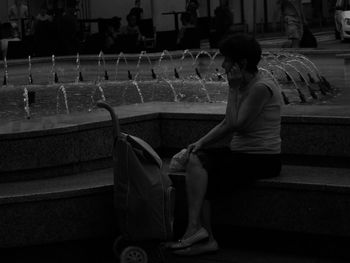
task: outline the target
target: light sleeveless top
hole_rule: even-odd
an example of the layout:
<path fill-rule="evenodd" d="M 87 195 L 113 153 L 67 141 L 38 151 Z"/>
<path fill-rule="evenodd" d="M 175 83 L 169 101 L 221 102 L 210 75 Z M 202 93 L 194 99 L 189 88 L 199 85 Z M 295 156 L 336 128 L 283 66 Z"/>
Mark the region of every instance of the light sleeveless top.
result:
<path fill-rule="evenodd" d="M 255 88 L 259 85 L 262 85 L 270 90 L 271 97 L 263 107 L 260 113 L 244 130 L 234 133 L 230 145 L 231 151 L 255 154 L 279 154 L 281 151 L 281 139 L 280 135 L 281 123 L 281 91 L 272 78 L 263 77 L 259 73 L 247 89 L 245 95 L 238 95 L 238 107 L 235 106 L 235 100 L 233 92 L 229 89 L 228 101 L 226 113 L 226 117 L 229 122 L 230 117 L 240 111 L 240 106 L 251 90 Z"/>

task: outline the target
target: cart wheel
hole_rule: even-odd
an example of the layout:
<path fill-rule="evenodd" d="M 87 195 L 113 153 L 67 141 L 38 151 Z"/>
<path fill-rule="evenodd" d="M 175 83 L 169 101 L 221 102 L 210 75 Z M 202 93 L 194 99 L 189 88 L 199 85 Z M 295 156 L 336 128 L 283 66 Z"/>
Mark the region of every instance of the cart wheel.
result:
<path fill-rule="evenodd" d="M 125 248 L 121 254 L 120 257 L 120 263 L 146 263 L 148 262 L 148 258 L 146 252 L 141 248 L 133 246 L 128 246 L 130 247 Z"/>

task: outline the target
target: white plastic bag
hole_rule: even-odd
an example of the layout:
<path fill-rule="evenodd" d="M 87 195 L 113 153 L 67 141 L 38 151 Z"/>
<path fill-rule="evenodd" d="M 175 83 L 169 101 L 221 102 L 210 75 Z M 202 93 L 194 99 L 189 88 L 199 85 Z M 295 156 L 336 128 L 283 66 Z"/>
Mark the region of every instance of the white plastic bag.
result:
<path fill-rule="evenodd" d="M 182 150 L 173 156 L 170 163 L 169 168 L 170 172 L 180 172 L 185 171 L 186 167 L 187 159 L 187 149 L 182 149 Z"/>

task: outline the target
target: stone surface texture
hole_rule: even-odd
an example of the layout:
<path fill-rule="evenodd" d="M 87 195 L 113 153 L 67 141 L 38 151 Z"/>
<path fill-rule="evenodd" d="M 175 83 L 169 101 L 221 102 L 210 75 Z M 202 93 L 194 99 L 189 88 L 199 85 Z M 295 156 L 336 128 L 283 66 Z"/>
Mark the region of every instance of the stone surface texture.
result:
<path fill-rule="evenodd" d="M 46 129 L 38 120 L 24 121 L 21 132 L 15 132 L 9 129 L 14 123 L 6 123 L 0 126 L 0 181 L 10 180 L 10 174 L 31 174 L 33 178 L 36 170 L 52 168 L 52 174 L 57 168 L 61 173 L 65 167 L 65 173 L 69 173 L 69 168 L 73 171 L 79 171 L 78 165 L 82 163 L 91 162 L 96 164 L 96 168 L 107 167 L 110 163 L 113 142 L 111 126 L 108 115 L 103 110 L 88 114 L 78 114 L 56 117 L 52 117 L 56 127 Z M 155 148 L 183 148 L 204 134 L 218 123 L 222 119 L 225 108 L 225 103 L 211 104 L 201 103 L 197 104 L 175 103 L 146 103 L 141 105 L 131 106 L 123 106 L 115 108 L 120 118 L 120 123 L 123 131 L 142 138 Z M 282 153 L 289 154 L 319 156 L 350 157 L 350 118 L 345 114 L 350 112 L 350 107 L 344 106 L 336 106 L 316 105 L 302 106 L 297 105 L 283 107 L 282 128 Z M 226 143 L 228 139 L 217 144 Z"/>
<path fill-rule="evenodd" d="M 55 126 L 51 128 L 43 128 L 42 123 L 35 121 L 25 121 L 18 132 L 10 130 L 11 122 L 0 125 L 0 153 L 2 182 L 0 186 L 0 247 L 8 247 L 57 242 L 68 240 L 114 235 L 112 194 L 113 177 L 112 169 L 100 170 L 111 166 L 111 154 L 113 142 L 110 118 L 106 112 L 99 110 L 88 115 L 74 115 L 54 117 Z M 234 193 L 228 202 L 218 202 L 214 218 L 215 223 L 246 227 L 257 227 L 287 231 L 304 232 L 343 236 L 350 236 L 349 220 L 350 202 L 349 168 L 333 168 L 294 166 L 286 169 L 282 176 L 274 179 L 260 181 L 252 188 Z M 141 105 L 125 106 L 116 108 L 123 131 L 140 137 L 148 142 L 155 148 L 182 148 L 205 133 L 223 118 L 225 104 L 146 103 Z M 303 156 L 346 158 L 349 159 L 349 136 L 350 132 L 349 107 L 345 106 L 330 107 L 322 105 L 305 106 L 301 109 L 297 106 L 283 107 L 282 127 L 283 152 Z M 177 190 L 178 215 L 184 217 L 185 201 L 184 178 L 180 176 L 174 179 Z M 15 180 L 11 180 L 11 175 L 15 175 Z"/>

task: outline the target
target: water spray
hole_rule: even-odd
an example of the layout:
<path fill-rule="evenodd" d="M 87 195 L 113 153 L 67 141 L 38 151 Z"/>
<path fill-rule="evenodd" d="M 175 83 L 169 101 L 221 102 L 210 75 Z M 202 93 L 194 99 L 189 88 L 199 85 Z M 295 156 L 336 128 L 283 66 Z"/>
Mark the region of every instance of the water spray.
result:
<path fill-rule="evenodd" d="M 4 76 L 3 85 L 6 86 L 8 85 L 8 66 L 6 57 L 4 57 Z"/>
<path fill-rule="evenodd" d="M 77 53 L 76 62 L 76 71 L 77 73 L 76 82 L 83 81 L 83 77 L 82 75 L 80 61 L 80 57 L 79 53 Z"/>
<path fill-rule="evenodd" d="M 52 55 L 52 67 L 51 72 L 53 76 L 53 83 L 58 83 L 58 76 L 56 71 L 55 56 L 56 55 Z"/>
<path fill-rule="evenodd" d="M 32 85 L 33 83 L 33 79 L 31 71 L 32 71 L 31 56 L 28 56 L 28 79 L 29 85 Z"/>

